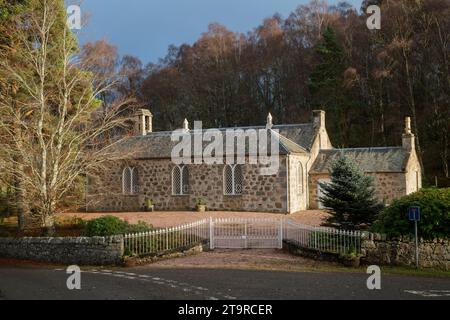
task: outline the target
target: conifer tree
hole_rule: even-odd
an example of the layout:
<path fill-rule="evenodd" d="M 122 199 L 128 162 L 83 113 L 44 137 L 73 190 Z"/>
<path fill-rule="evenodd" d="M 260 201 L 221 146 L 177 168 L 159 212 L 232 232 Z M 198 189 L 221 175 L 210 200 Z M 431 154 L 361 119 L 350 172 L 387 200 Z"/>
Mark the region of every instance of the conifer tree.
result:
<path fill-rule="evenodd" d="M 309 89 L 313 97 L 313 105 L 320 107 L 329 105 L 340 95 L 343 79 L 343 74 L 345 70 L 345 60 L 343 51 L 338 43 L 335 31 L 329 26 L 324 31 L 322 40 L 319 44 L 316 50 L 319 59 L 319 63 L 318 63 L 310 76 L 308 83 Z"/>
<path fill-rule="evenodd" d="M 368 226 L 374 222 L 383 207 L 376 198 L 373 178 L 365 175 L 351 160 L 342 155 L 333 164 L 331 170 L 331 183 L 319 183 L 324 195 L 320 199 L 331 215 L 326 222 L 327 225 L 349 230 L 359 229 Z"/>

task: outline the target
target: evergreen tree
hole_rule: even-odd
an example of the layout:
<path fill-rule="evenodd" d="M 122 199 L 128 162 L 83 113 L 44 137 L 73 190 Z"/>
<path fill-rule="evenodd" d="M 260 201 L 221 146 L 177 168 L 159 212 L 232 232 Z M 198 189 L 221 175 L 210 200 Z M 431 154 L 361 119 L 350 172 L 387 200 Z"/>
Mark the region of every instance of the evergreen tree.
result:
<path fill-rule="evenodd" d="M 343 74 L 345 70 L 345 59 L 343 50 L 338 43 L 335 31 L 329 26 L 328 26 L 324 32 L 322 41 L 318 45 L 316 52 L 320 61 L 311 74 L 308 82 L 308 86 L 313 99 L 313 104 L 318 107 L 336 105 L 336 97 L 341 96 L 343 78 Z"/>
<path fill-rule="evenodd" d="M 337 36 L 332 27 L 328 26 L 324 32 L 322 37 L 322 41 L 318 44 L 316 51 L 318 58 L 318 63 L 313 70 L 308 81 L 308 86 L 311 96 L 311 103 L 314 108 L 324 109 L 328 112 L 329 128 L 331 132 L 339 132 L 340 136 L 334 141 L 335 145 L 346 146 L 350 145 L 350 125 L 351 127 L 350 114 L 351 106 L 355 103 L 351 97 L 350 93 L 344 84 L 345 84 L 344 74 L 348 66 L 344 52 L 341 46 L 339 45 Z"/>
<path fill-rule="evenodd" d="M 349 159 L 342 155 L 333 163 L 331 171 L 331 183 L 319 183 L 324 195 L 320 199 L 331 215 L 326 222 L 327 225 L 336 226 L 341 229 L 355 230 L 373 223 L 383 207 L 378 201 L 375 194 L 375 189 L 372 177 L 366 175 Z"/>

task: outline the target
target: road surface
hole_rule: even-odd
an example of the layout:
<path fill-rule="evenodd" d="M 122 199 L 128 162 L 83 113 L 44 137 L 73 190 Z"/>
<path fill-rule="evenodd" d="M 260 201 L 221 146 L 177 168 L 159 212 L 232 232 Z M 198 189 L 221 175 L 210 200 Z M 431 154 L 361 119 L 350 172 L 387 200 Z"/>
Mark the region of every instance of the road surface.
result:
<path fill-rule="evenodd" d="M 202 269 L 157 269 L 148 267 L 103 269 L 82 269 L 81 278 L 81 290 L 68 290 L 66 283 L 68 276 L 63 268 L 42 266 L 22 267 L 3 265 L 0 269 L 0 300 L 27 299 L 57 299 L 70 300 L 77 299 L 100 300 L 122 299 L 131 300 L 156 300 L 232 300 L 273 299 L 277 300 L 304 299 L 450 299 L 450 277 L 417 277 L 397 275 L 382 275 L 382 290 L 371 291 L 366 288 L 367 275 L 360 273 L 322 273 L 238 270 L 226 269 L 222 270 Z"/>

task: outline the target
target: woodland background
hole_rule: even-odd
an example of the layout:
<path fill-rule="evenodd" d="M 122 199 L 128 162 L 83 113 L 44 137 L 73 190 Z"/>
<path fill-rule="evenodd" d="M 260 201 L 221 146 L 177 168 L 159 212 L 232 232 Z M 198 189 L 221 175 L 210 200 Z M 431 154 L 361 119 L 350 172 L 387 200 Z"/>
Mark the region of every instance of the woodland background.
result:
<path fill-rule="evenodd" d="M 154 115 L 154 130 L 169 130 L 180 128 L 184 119 L 204 121 L 204 127 L 228 127 L 264 124 L 269 111 L 273 114 L 275 123 L 296 123 L 310 121 L 311 110 L 321 108 L 327 110 L 327 125 L 333 145 L 337 147 L 380 146 L 400 145 L 404 116 L 411 116 L 417 140 L 417 149 L 422 161 L 427 185 L 449 186 L 450 130 L 450 80 L 449 63 L 450 41 L 450 0 L 365 0 L 361 8 L 354 8 L 344 1 L 333 7 L 322 0 L 313 0 L 307 5 L 302 5 L 285 18 L 275 14 L 245 34 L 232 32 L 225 26 L 212 23 L 195 43 L 169 47 L 167 54 L 156 63 L 145 65 L 137 58 L 129 55 L 119 56 L 117 48 L 104 40 L 86 44 L 79 50 L 85 69 L 92 72 L 100 82 L 111 82 L 112 89 L 99 95 L 106 109 L 120 101 L 131 101 L 128 106 L 149 108 Z M 366 6 L 376 4 L 381 7 L 382 19 L 381 30 L 369 30 L 366 25 Z M 9 16 L 14 16 L 14 11 L 2 9 L 15 4 L 27 3 L 28 0 L 0 0 L 1 32 L 7 35 Z"/>
<path fill-rule="evenodd" d="M 205 127 L 221 127 L 264 124 L 268 112 L 272 113 L 276 123 L 296 123 L 308 121 L 312 110 L 320 107 L 327 111 L 328 129 L 334 146 L 343 147 L 400 145 L 404 118 L 407 114 L 413 118 L 414 131 L 417 136 L 417 149 L 422 158 L 427 184 L 440 186 L 449 185 L 450 115 L 450 80 L 449 63 L 450 41 L 450 0 L 386 0 L 382 1 L 365 1 L 359 10 L 344 2 L 332 7 L 324 1 L 313 1 L 308 5 L 301 5 L 285 19 L 276 14 L 264 20 L 261 25 L 245 34 L 232 32 L 225 26 L 213 23 L 209 25 L 208 29 L 193 45 L 170 46 L 166 56 L 156 62 L 145 66 L 136 57 L 128 56 L 119 57 L 116 48 L 103 40 L 85 45 L 82 49 L 83 55 L 91 62 L 91 70 L 109 77 L 117 73 L 124 77 L 116 90 L 103 97 L 106 106 L 119 97 L 132 96 L 154 114 L 154 126 L 156 130 L 171 130 L 181 127 L 184 118 L 203 121 Z M 366 26 L 365 8 L 372 3 L 381 6 L 382 18 L 381 30 L 369 30 Z"/>

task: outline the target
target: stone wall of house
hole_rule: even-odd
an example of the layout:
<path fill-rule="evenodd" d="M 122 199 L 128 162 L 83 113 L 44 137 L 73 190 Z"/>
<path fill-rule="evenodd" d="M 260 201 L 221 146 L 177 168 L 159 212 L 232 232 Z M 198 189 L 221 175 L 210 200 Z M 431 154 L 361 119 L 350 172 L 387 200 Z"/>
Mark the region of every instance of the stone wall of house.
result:
<path fill-rule="evenodd" d="M 391 204 L 394 199 L 397 199 L 407 194 L 406 191 L 406 179 L 404 173 L 377 173 L 373 174 L 369 174 L 374 177 L 374 181 L 376 189 L 378 199 L 382 202 L 387 204 Z M 310 209 L 318 209 L 318 185 L 319 181 L 330 181 L 330 174 L 310 174 L 309 183 Z"/>
<path fill-rule="evenodd" d="M 168 159 L 152 160 L 135 160 L 122 163 L 113 163 L 109 166 L 109 170 L 103 173 L 101 177 L 90 181 L 88 191 L 88 211 L 138 211 L 142 208 L 146 198 L 152 199 L 156 210 L 177 211 L 194 210 L 199 199 L 205 200 L 209 210 L 240 211 L 256 211 L 285 213 L 288 211 L 287 204 L 287 190 L 286 157 L 282 156 L 280 160 L 280 169 L 276 175 L 266 176 L 260 174 L 258 165 L 242 165 L 243 178 L 242 195 L 236 196 L 224 196 L 223 173 L 224 165 L 189 165 L 189 195 L 181 196 L 172 196 L 172 171 L 175 165 Z M 138 169 L 138 195 L 122 195 L 122 173 L 125 166 L 131 166 Z"/>
<path fill-rule="evenodd" d="M 377 193 L 378 199 L 384 203 L 391 204 L 394 200 L 406 195 L 406 178 L 404 173 L 378 173 L 374 174 L 369 174 L 374 177 L 374 181 Z"/>
<path fill-rule="evenodd" d="M 390 241 L 385 239 L 380 235 L 375 235 L 371 234 L 370 237 L 362 242 L 362 261 L 367 264 L 391 265 L 400 266 L 409 266 L 413 267 L 416 265 L 415 258 L 415 243 L 412 239 L 406 238 Z M 436 239 L 432 241 L 421 240 L 419 243 L 419 265 L 423 268 L 430 268 L 446 270 L 450 270 L 450 239 Z"/>
<path fill-rule="evenodd" d="M 113 265 L 121 263 L 124 251 L 124 243 L 122 235 L 113 237 L 73 238 L 0 238 L 0 257 L 55 263 L 86 265 Z"/>
<path fill-rule="evenodd" d="M 309 177 L 309 198 L 310 196 L 309 203 L 309 208 L 314 210 L 319 209 L 318 192 L 318 184 L 320 181 L 329 180 L 331 175 L 327 174 L 310 174 Z"/>

